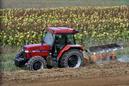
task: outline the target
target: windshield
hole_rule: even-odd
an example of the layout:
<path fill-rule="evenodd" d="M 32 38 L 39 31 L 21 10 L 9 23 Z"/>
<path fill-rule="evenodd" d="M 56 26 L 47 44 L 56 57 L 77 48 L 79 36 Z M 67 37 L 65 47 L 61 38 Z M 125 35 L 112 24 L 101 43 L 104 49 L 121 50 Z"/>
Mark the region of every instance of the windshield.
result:
<path fill-rule="evenodd" d="M 54 35 L 52 33 L 48 32 L 47 32 L 45 37 L 44 38 L 44 42 L 47 44 L 52 46 L 54 41 Z"/>

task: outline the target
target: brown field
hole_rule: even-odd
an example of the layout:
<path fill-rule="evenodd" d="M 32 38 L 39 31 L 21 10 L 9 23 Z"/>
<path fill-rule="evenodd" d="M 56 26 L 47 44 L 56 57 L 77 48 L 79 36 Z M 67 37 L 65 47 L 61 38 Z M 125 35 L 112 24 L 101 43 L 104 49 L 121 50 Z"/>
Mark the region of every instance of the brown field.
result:
<path fill-rule="evenodd" d="M 4 59 L 0 60 L 0 69 L 3 65 L 3 68 L 4 72 L 0 72 L 0 86 L 129 86 L 129 63 L 112 62 L 108 63 L 100 64 L 90 64 L 83 67 L 77 69 L 65 68 L 56 68 L 48 69 L 37 71 L 18 70 L 17 69 L 14 65 L 12 59 L 14 59 L 15 53 L 16 52 L 13 53 L 11 52 L 2 57 Z M 1 8 L 54 8 L 58 7 L 75 6 L 112 6 L 125 5 L 129 5 L 129 1 L 127 0 L 2 0 L 0 1 L 1 5 Z M 11 70 L 9 71 L 7 73 L 7 70 Z M 12 71 L 13 69 L 13 72 L 9 72 Z M 1 55 L 1 50 L 0 53 Z"/>
<path fill-rule="evenodd" d="M 35 71 L 27 71 L 25 70 L 13 72 L 9 72 L 1 73 L 2 77 L 1 85 L 4 86 L 40 86 L 129 86 L 129 63 L 111 62 L 110 63 L 98 64 L 91 64 L 81 68 L 76 69 L 64 68 L 66 69 L 60 68 L 47 69 L 34 72 Z"/>

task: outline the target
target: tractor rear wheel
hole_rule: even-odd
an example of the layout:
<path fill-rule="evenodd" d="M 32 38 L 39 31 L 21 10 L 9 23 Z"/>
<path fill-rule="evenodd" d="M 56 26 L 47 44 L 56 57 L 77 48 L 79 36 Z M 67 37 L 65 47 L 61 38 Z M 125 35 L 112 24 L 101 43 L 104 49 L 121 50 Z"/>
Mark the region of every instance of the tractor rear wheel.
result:
<path fill-rule="evenodd" d="M 73 49 L 71 50 L 70 50 L 64 53 L 59 62 L 59 66 L 62 67 L 66 67 L 77 68 L 83 65 L 83 60 L 84 62 L 83 57 L 83 55 L 81 51 L 77 49 Z"/>
<path fill-rule="evenodd" d="M 39 56 L 34 56 L 36 57 L 33 57 L 28 61 L 26 65 L 27 69 L 32 70 L 37 70 L 46 68 L 46 62 L 44 58 Z"/>

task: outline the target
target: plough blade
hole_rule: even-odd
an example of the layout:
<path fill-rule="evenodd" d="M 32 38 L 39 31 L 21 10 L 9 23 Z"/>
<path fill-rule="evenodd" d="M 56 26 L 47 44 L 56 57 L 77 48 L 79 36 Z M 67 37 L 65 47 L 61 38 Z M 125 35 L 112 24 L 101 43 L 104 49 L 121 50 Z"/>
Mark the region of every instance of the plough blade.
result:
<path fill-rule="evenodd" d="M 102 64 L 100 63 L 108 62 L 114 60 L 116 60 L 116 55 L 115 51 L 118 50 L 123 49 L 123 46 L 116 43 L 112 44 L 109 44 L 97 46 L 94 46 L 90 47 L 86 50 L 87 54 L 86 52 L 84 59 L 85 57 L 86 61 L 85 63 L 92 62 L 93 63 L 97 63 Z"/>
<path fill-rule="evenodd" d="M 88 52 L 91 54 L 99 54 L 106 53 L 118 50 L 123 49 L 123 46 L 120 45 L 116 43 L 112 44 L 108 44 L 104 45 L 96 46 L 89 47 Z"/>

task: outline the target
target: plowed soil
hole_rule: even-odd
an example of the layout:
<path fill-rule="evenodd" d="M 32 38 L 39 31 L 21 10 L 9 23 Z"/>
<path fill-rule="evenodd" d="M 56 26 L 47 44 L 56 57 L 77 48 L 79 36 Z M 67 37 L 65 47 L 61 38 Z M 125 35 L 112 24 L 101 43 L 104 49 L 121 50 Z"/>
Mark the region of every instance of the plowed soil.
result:
<path fill-rule="evenodd" d="M 90 64 L 83 67 L 77 69 L 65 68 L 58 68 L 48 69 L 37 71 L 29 71 L 25 70 L 13 72 L 7 72 L 1 73 L 1 86 L 129 86 L 129 63 L 111 62 L 110 63 L 98 64 Z"/>

